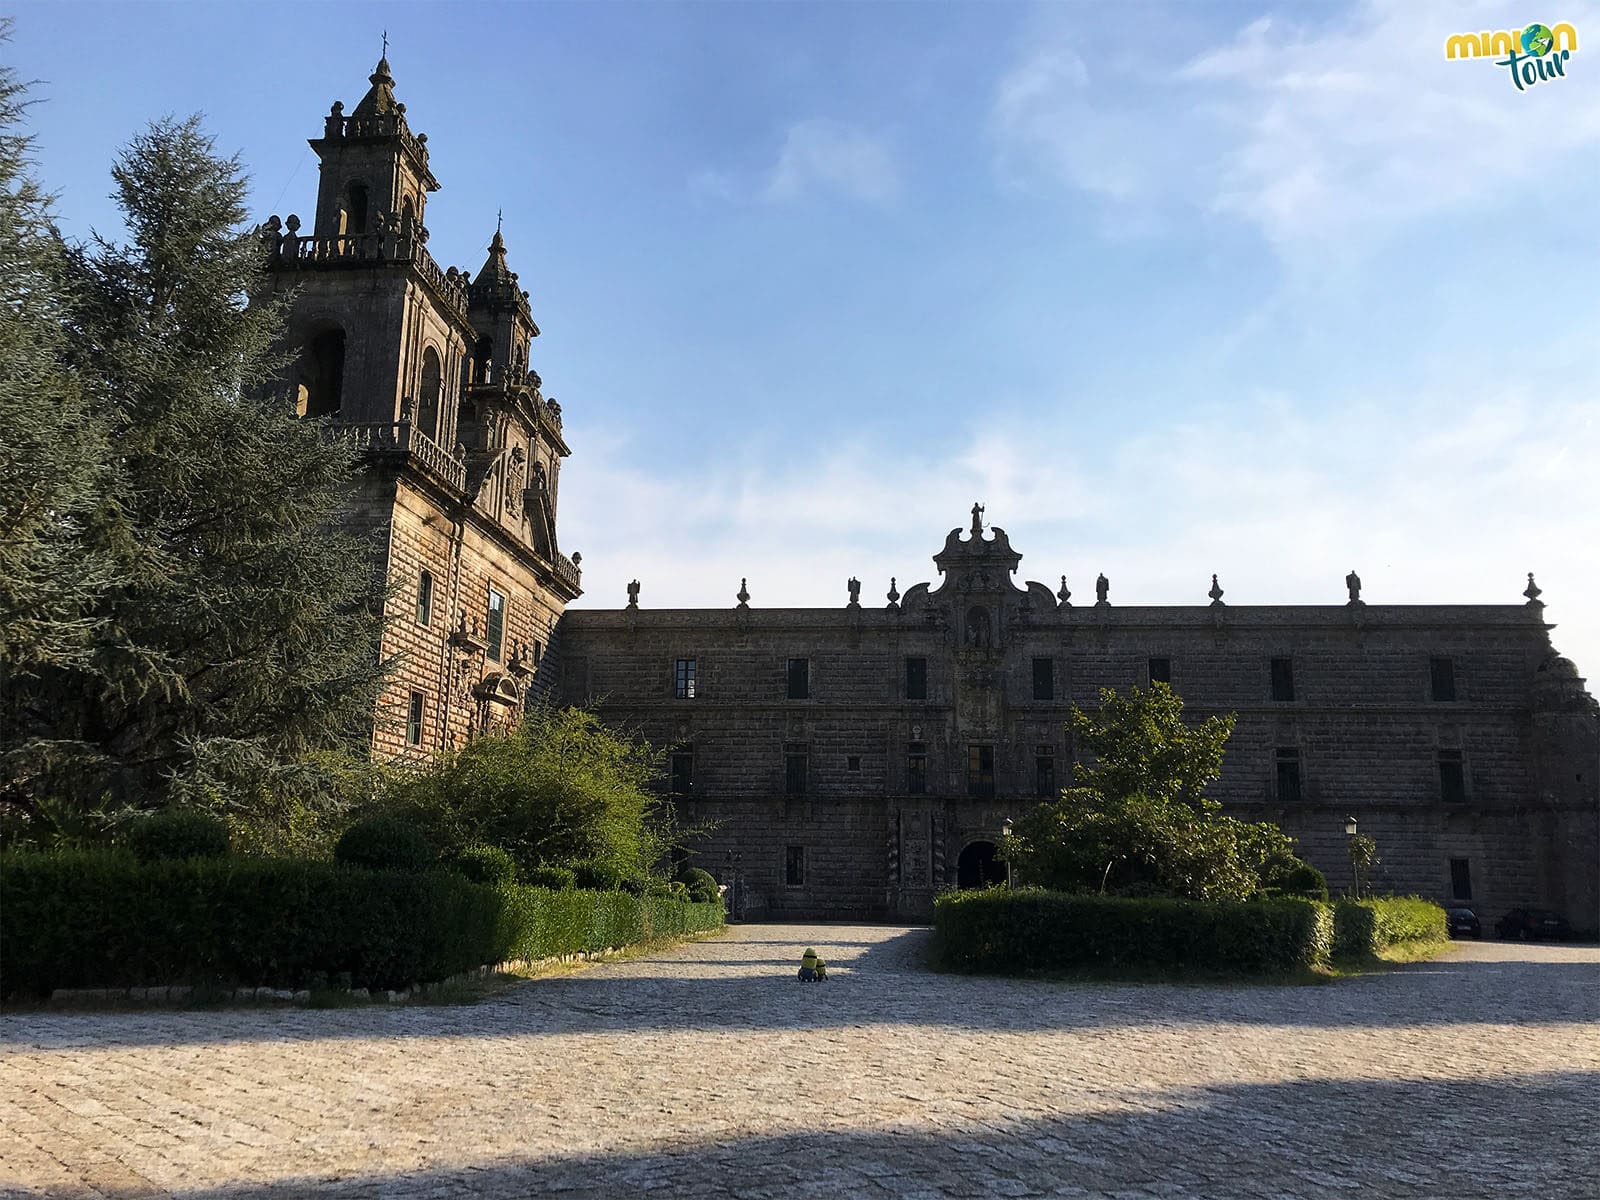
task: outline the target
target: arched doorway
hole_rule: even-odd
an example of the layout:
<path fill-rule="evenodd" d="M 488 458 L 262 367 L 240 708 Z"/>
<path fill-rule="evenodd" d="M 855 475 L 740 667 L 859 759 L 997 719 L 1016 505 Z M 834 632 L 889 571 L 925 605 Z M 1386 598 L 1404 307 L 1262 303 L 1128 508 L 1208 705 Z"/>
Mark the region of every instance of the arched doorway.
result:
<path fill-rule="evenodd" d="M 1004 883 L 1006 879 L 1006 864 L 997 857 L 997 847 L 992 841 L 973 841 L 962 850 L 957 862 L 957 882 L 960 889 L 977 889 Z"/>

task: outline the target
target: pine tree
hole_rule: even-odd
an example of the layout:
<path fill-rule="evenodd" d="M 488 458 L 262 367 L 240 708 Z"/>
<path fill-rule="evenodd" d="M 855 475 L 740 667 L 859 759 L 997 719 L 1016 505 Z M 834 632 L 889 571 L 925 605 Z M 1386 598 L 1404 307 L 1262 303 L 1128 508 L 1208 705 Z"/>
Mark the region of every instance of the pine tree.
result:
<path fill-rule="evenodd" d="M 46 665 L 85 661 L 94 625 L 90 608 L 105 571 L 82 555 L 82 533 L 104 500 L 104 445 L 66 366 L 64 257 L 50 221 L 49 202 L 30 174 L 30 138 L 20 131 L 27 91 L 10 68 L 0 68 L 0 529 L 0 696 L 9 695 L 8 679 Z M 9 22 L 0 20 L 0 43 L 9 37 Z"/>
<path fill-rule="evenodd" d="M 69 253 L 75 282 L 68 343 L 72 363 L 112 449 L 106 484 L 115 505 L 89 534 L 89 549 L 115 564 L 115 581 L 100 594 L 96 613 L 104 622 L 88 665 L 67 664 L 39 673 L 21 698 L 29 748 L 27 786 L 41 812 L 110 812 L 184 802 L 250 808 L 317 785 L 319 755 L 365 748 L 387 664 L 380 662 L 382 576 L 371 543 L 341 528 L 339 518 L 358 482 L 353 452 L 314 423 L 297 420 L 275 381 L 280 365 L 273 351 L 285 317 L 282 303 L 249 301 L 262 269 L 262 250 L 244 224 L 245 183 L 236 159 L 219 157 L 196 119 L 165 119 L 135 137 L 112 171 L 129 241 L 120 245 L 99 236 Z"/>

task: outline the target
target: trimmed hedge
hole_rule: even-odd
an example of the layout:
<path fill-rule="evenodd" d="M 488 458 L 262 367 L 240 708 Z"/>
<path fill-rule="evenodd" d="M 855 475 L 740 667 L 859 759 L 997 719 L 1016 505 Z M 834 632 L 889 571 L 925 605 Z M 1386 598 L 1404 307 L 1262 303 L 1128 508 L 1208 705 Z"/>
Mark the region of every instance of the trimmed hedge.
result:
<path fill-rule="evenodd" d="M 450 866 L 472 882 L 493 886 L 506 886 L 515 882 L 517 870 L 515 861 L 506 851 L 496 846 L 479 844 L 469 846 L 460 851 L 450 862 Z"/>
<path fill-rule="evenodd" d="M 574 889 L 577 885 L 575 873 L 569 868 L 557 865 L 541 865 L 524 870 L 522 882 L 529 886 L 555 890 Z"/>
<path fill-rule="evenodd" d="M 1438 904 L 1415 897 L 1389 897 L 1363 900 L 1343 899 L 1334 904 L 1334 954 L 1343 957 L 1360 957 L 1371 956 L 1388 947 L 1407 941 L 1443 941 L 1448 939 L 1446 911 Z"/>
<path fill-rule="evenodd" d="M 230 834 L 225 821 L 212 814 L 193 810 L 169 809 L 138 817 L 128 825 L 123 839 L 127 847 L 137 858 L 146 861 L 197 858 L 225 858 L 230 850 Z"/>
<path fill-rule="evenodd" d="M 200 984 L 302 988 L 330 984 L 386 990 L 441 979 L 481 965 L 591 951 L 716 928 L 723 922 L 721 906 L 606 893 L 484 886 L 450 870 L 384 871 L 320 862 L 232 858 L 141 861 L 120 850 L 0 854 L 0 995 L 45 995 L 55 988 L 152 986 Z"/>
<path fill-rule="evenodd" d="M 377 815 L 360 820 L 346 830 L 335 846 L 334 857 L 340 863 L 380 870 L 423 871 L 438 862 L 438 853 L 422 833 L 407 821 L 388 815 Z"/>
<path fill-rule="evenodd" d="M 943 894 L 934 904 L 936 942 L 945 961 L 955 967 L 1001 973 L 1088 968 L 1171 968 L 1228 974 L 1278 972 L 1313 966 L 1327 958 L 1333 938 L 1329 908 L 1308 900 L 1289 899 L 1243 902 L 1205 902 L 1159 898 L 1125 898 L 1025 890 L 992 889 Z"/>

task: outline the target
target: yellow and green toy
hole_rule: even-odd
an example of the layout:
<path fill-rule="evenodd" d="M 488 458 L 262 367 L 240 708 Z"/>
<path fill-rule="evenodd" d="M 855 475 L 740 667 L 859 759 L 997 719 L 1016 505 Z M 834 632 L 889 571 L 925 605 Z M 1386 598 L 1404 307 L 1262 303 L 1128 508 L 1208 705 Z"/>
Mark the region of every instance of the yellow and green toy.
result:
<path fill-rule="evenodd" d="M 813 948 L 807 948 L 802 957 L 798 978 L 800 982 L 818 982 L 826 980 L 826 963 L 818 957 Z"/>

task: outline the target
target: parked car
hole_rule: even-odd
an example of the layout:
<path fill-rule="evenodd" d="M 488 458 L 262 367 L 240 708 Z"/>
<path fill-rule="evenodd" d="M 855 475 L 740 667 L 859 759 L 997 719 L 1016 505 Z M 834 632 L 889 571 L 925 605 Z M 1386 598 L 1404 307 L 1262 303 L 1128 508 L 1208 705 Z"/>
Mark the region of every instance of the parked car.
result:
<path fill-rule="evenodd" d="M 1473 909 L 1464 907 L 1447 908 L 1447 923 L 1449 937 L 1468 937 L 1481 938 L 1482 932 L 1481 923 Z"/>
<path fill-rule="evenodd" d="M 1571 935 L 1570 923 L 1560 914 L 1550 910 L 1527 908 L 1516 908 L 1511 910 L 1496 923 L 1496 930 L 1499 937 L 1506 939 L 1533 939 L 1544 938 L 1563 940 Z"/>

